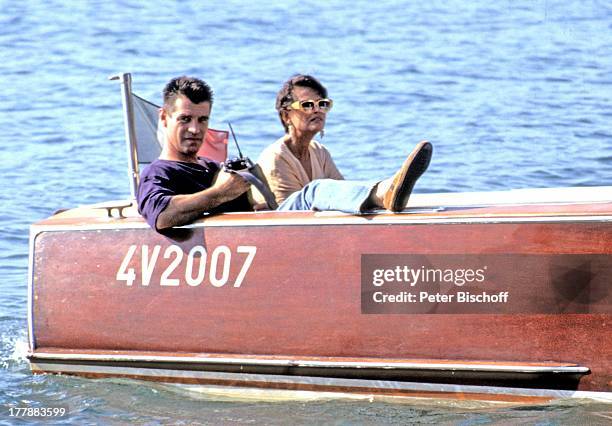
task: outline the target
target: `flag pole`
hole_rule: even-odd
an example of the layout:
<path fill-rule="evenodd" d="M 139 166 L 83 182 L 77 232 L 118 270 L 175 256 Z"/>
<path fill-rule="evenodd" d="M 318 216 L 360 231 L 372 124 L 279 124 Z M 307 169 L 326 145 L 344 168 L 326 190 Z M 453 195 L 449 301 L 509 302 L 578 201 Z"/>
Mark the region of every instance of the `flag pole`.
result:
<path fill-rule="evenodd" d="M 137 141 L 134 119 L 134 111 L 131 87 L 131 73 L 122 73 L 108 78 L 111 80 L 119 80 L 121 84 L 122 101 L 124 117 L 125 136 L 128 159 L 128 176 L 130 183 L 130 190 L 133 199 L 135 199 L 137 190 L 139 183 L 139 169 L 138 164 Z"/>

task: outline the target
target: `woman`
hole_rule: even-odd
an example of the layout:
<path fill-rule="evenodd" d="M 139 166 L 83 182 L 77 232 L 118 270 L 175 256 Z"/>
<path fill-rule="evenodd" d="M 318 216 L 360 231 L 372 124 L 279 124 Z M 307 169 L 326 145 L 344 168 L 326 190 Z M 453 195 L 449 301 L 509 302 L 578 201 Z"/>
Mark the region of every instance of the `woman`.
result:
<path fill-rule="evenodd" d="M 300 190 L 310 182 L 316 179 L 331 179 L 342 180 L 343 176 L 338 170 L 328 150 L 320 143 L 313 139 L 317 133 L 323 134 L 327 114 L 334 104 L 328 97 L 326 88 L 314 77 L 300 74 L 292 77 L 284 83 L 277 95 L 276 106 L 282 124 L 285 130 L 285 135 L 263 151 L 258 162 L 278 203 L 282 203 L 289 195 Z"/>

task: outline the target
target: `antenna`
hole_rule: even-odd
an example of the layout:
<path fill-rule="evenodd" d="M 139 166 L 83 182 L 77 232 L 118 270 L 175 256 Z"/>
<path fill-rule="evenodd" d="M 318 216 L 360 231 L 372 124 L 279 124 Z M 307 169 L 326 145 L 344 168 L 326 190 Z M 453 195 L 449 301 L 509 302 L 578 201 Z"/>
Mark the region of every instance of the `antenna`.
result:
<path fill-rule="evenodd" d="M 228 123 L 233 139 L 238 150 L 239 156 L 240 158 L 244 158 L 242 154 L 235 135 L 234 131 L 230 122 L 228 120 Z"/>

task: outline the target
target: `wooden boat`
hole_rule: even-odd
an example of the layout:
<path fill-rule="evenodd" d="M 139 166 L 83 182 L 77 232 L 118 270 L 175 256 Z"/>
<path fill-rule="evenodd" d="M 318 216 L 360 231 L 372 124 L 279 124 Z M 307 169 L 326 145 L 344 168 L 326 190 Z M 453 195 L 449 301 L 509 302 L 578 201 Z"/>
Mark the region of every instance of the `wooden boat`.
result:
<path fill-rule="evenodd" d="M 457 396 L 484 399 L 520 400 L 572 396 L 610 398 L 612 372 L 609 277 L 612 272 L 612 203 L 605 201 L 541 202 L 530 204 L 417 206 L 437 196 L 416 196 L 415 206 L 399 216 L 383 213 L 356 217 L 330 212 L 271 212 L 226 214 L 207 218 L 163 236 L 151 230 L 132 207 L 91 206 L 65 211 L 33 225 L 31 236 L 30 330 L 31 364 L 34 371 L 84 375 L 93 377 L 118 376 L 182 383 L 414 396 Z M 412 271 L 440 270 L 452 278 L 406 283 L 404 265 Z M 573 192 L 586 197 L 590 191 L 609 198 L 612 187 Z M 374 271 L 383 269 L 387 275 L 384 285 L 375 285 Z M 550 190 L 537 190 L 524 193 L 541 200 Z M 415 302 L 400 301 L 402 293 L 413 293 Z M 462 292 L 481 299 L 457 301 Z M 461 195 L 437 195 L 440 200 Z"/>
<path fill-rule="evenodd" d="M 325 392 L 382 397 L 425 397 L 527 402 L 573 397 L 612 400 L 612 292 L 612 187 L 517 190 L 493 193 L 415 194 L 403 214 L 376 212 L 358 217 L 335 212 L 275 212 L 233 213 L 207 217 L 162 236 L 149 228 L 129 200 L 75 208 L 58 213 L 31 226 L 30 246 L 29 323 L 30 364 L 34 373 L 57 373 L 96 377 L 121 377 L 204 386 Z"/>

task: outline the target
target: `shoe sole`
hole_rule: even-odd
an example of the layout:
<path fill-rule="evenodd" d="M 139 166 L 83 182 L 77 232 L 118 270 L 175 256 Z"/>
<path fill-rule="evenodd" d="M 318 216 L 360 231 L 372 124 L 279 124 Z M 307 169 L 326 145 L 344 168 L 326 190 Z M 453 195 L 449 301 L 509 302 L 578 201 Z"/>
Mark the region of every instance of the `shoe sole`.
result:
<path fill-rule="evenodd" d="M 396 192 L 393 196 L 390 210 L 393 212 L 399 212 L 404 209 L 408 201 L 415 183 L 426 170 L 428 167 L 432 156 L 433 150 L 431 143 L 427 142 L 422 142 L 414 149 L 418 151 L 410 156 L 405 162 L 401 170 L 401 175 L 398 181 Z"/>

